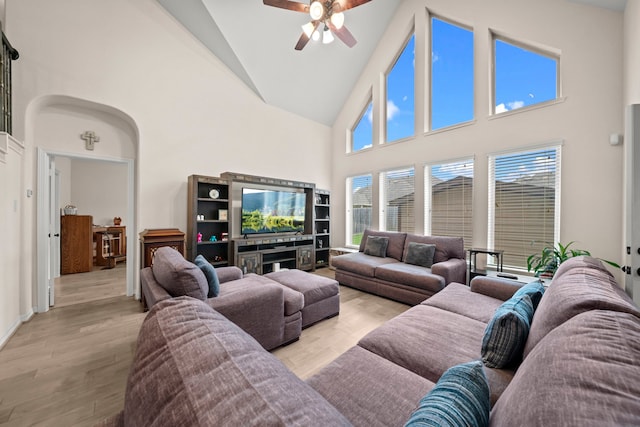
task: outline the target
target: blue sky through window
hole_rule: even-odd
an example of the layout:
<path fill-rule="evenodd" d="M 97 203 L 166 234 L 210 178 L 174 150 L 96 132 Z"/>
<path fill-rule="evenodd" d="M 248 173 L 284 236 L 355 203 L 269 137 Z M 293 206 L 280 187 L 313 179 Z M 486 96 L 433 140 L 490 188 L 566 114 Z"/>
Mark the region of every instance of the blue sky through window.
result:
<path fill-rule="evenodd" d="M 464 28 L 457 26 L 436 18 L 432 18 L 432 32 L 431 65 L 432 74 L 431 87 L 432 91 L 431 100 L 431 129 L 435 130 L 473 120 L 474 116 L 474 55 L 473 32 Z"/>
<path fill-rule="evenodd" d="M 358 151 L 372 146 L 373 140 L 372 113 L 372 101 L 370 101 L 365 111 L 353 131 L 352 138 L 352 151 Z"/>
<path fill-rule="evenodd" d="M 495 114 L 555 99 L 557 95 L 557 59 L 542 55 L 509 43 L 499 39 L 495 39 Z"/>
<path fill-rule="evenodd" d="M 397 61 L 387 76 L 387 106 L 386 110 L 387 118 L 387 137 L 386 141 L 391 142 L 414 135 L 415 111 L 414 97 L 415 89 L 415 35 L 412 35 L 404 48 Z"/>

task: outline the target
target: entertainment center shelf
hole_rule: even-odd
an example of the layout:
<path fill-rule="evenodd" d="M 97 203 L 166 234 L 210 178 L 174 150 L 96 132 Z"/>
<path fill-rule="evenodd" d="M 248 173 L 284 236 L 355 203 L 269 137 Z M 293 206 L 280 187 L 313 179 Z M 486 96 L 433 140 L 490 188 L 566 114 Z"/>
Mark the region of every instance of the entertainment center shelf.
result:
<path fill-rule="evenodd" d="M 192 262 L 198 255 L 202 255 L 214 266 L 236 265 L 245 273 L 265 274 L 280 269 L 312 270 L 329 265 L 330 235 L 330 191 L 317 189 L 312 183 L 226 172 L 217 177 L 194 175 L 188 176 L 187 257 Z"/>

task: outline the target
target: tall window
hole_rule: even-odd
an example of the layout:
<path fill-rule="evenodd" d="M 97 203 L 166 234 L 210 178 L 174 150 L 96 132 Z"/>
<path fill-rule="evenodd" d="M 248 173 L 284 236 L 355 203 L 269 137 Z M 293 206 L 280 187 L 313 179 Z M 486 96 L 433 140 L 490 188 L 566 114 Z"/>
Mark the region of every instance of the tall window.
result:
<path fill-rule="evenodd" d="M 490 187 L 489 192 L 489 232 L 488 241 L 491 248 L 504 250 L 504 265 L 526 269 L 526 259 L 530 254 L 537 253 L 547 244 L 558 241 L 559 233 L 560 145 L 546 148 L 502 155 L 489 156 Z"/>
<path fill-rule="evenodd" d="M 360 244 L 364 230 L 371 226 L 372 214 L 372 174 L 358 176 L 347 178 L 347 244 L 356 246 Z"/>
<path fill-rule="evenodd" d="M 426 189 L 425 202 L 425 216 L 426 234 L 441 236 L 463 237 L 464 243 L 467 248 L 472 246 L 472 215 L 473 181 L 474 163 L 472 158 L 464 160 L 443 164 L 430 165 L 425 168 Z"/>
<path fill-rule="evenodd" d="M 500 113 L 556 99 L 559 95 L 559 57 L 530 47 L 494 36 L 494 114 Z"/>
<path fill-rule="evenodd" d="M 473 31 L 432 16 L 431 26 L 431 129 L 435 130 L 470 121 L 474 119 L 474 54 Z"/>
<path fill-rule="evenodd" d="M 373 141 L 372 112 L 372 100 L 369 100 L 367 107 L 363 111 L 357 123 L 352 132 L 352 142 L 351 151 L 355 152 L 372 147 Z"/>
<path fill-rule="evenodd" d="M 415 131 L 414 86 L 415 88 L 415 35 L 412 35 L 404 46 L 402 51 L 390 71 L 388 72 L 386 81 L 387 101 L 386 109 L 387 123 L 387 142 L 391 142 L 414 135 Z"/>
<path fill-rule="evenodd" d="M 413 233 L 415 230 L 415 211 L 414 207 L 415 195 L 415 177 L 414 168 L 408 168 L 399 170 L 385 172 L 380 175 L 382 207 L 383 211 L 381 216 L 384 220 L 385 230 Z"/>

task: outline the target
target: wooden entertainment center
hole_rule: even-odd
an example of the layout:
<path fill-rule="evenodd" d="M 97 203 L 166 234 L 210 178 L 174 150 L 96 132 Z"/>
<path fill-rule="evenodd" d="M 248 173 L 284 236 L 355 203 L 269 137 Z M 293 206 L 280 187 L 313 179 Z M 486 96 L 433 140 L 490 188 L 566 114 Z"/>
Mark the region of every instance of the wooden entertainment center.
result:
<path fill-rule="evenodd" d="M 330 243 L 330 191 L 316 189 L 315 184 L 295 181 L 226 172 L 219 177 L 196 175 L 189 176 L 188 181 L 187 259 L 193 261 L 198 255 L 202 255 L 215 266 L 237 265 L 245 273 L 265 274 L 280 269 L 297 269 L 309 271 L 321 267 L 328 266 Z M 241 203 L 242 189 L 246 186 L 268 189 L 297 191 L 305 194 L 305 206 L 304 231 L 280 233 L 250 234 L 242 234 L 241 225 L 242 210 Z"/>

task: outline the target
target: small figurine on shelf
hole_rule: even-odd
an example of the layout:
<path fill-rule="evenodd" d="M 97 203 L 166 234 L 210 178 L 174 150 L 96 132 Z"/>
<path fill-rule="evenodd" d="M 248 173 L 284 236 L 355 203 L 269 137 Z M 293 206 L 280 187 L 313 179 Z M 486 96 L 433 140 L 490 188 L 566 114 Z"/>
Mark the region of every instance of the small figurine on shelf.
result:
<path fill-rule="evenodd" d="M 209 240 L 209 241 L 214 242 L 218 241 L 217 240 L 217 237 L 214 235 L 212 235 Z"/>
<path fill-rule="evenodd" d="M 121 224 L 121 217 L 116 216 L 113 220 L 114 226 L 120 226 Z"/>
<path fill-rule="evenodd" d="M 202 237 L 203 237 L 202 233 L 199 232 L 197 235 L 197 242 L 202 242 Z"/>
<path fill-rule="evenodd" d="M 228 234 L 227 232 L 223 232 L 221 235 L 221 241 L 228 241 Z"/>
<path fill-rule="evenodd" d="M 222 256 L 216 255 L 213 257 L 213 261 L 216 262 L 222 262 L 223 260 Z"/>

